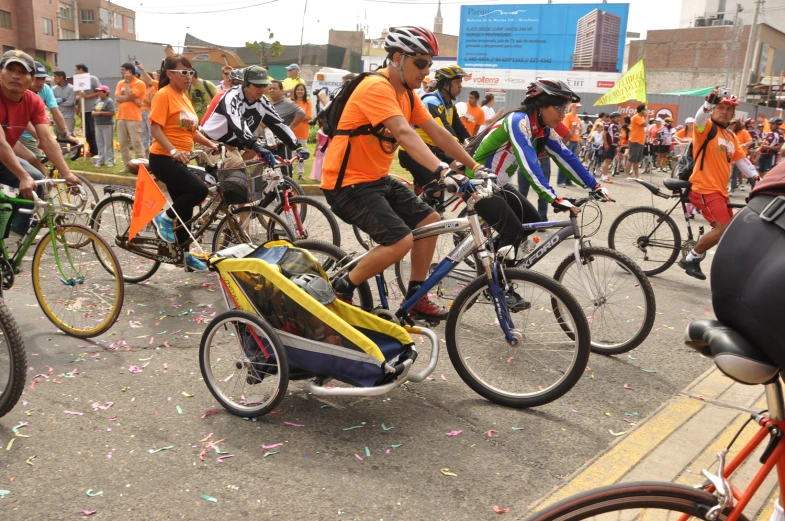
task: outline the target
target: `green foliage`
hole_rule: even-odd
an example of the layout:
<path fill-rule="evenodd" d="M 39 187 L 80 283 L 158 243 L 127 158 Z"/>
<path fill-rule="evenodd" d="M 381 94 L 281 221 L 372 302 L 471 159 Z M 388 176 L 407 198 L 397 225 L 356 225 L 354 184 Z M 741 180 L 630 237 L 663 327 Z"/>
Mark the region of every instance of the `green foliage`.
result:
<path fill-rule="evenodd" d="M 260 64 L 266 67 L 270 60 L 281 56 L 284 50 L 284 46 L 277 40 L 273 41 L 274 33 L 269 28 L 267 29 L 268 35 L 266 40 L 249 42 L 245 42 L 245 47 L 254 51 L 260 58 Z"/>
<path fill-rule="evenodd" d="M 36 57 L 36 61 L 45 67 L 47 74 L 51 76 L 52 75 L 54 70 L 53 65 L 48 62 L 45 60 Z"/>

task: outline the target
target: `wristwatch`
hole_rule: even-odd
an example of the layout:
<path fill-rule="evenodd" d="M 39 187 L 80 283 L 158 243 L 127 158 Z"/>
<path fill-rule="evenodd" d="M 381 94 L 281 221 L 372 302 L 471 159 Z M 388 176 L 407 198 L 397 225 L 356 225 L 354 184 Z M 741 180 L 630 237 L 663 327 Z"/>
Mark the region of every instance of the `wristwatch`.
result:
<path fill-rule="evenodd" d="M 177 150 L 176 148 L 172 148 L 169 153 L 173 157 L 177 154 Z"/>

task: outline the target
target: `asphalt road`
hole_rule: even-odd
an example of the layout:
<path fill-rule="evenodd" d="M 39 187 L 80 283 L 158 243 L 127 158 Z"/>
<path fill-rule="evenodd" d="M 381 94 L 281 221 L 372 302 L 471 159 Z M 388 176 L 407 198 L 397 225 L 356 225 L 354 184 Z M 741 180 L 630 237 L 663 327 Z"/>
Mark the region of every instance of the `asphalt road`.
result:
<path fill-rule="evenodd" d="M 676 266 L 652 280 L 658 303 L 654 329 L 644 344 L 629 354 L 608 358 L 592 355 L 582 381 L 560 401 L 532 410 L 505 409 L 481 398 L 463 383 L 443 355 L 431 381 L 407 385 L 383 397 L 320 399 L 308 393 L 304 382 L 293 382 L 278 412 L 251 422 L 229 414 L 217 404 L 202 381 L 197 356 L 201 333 L 212 315 L 225 308 L 213 274 L 190 274 L 165 266 L 147 284 L 127 286 L 123 314 L 110 332 L 90 343 L 60 334 L 41 313 L 33 295 L 29 275 L 19 277 L 16 287 L 6 293 L 7 301 L 25 336 L 29 369 L 23 401 L 0 421 L 0 491 L 0 519 L 74 519 L 84 509 L 103 519 L 166 519 L 229 518 L 359 520 L 476 520 L 497 518 L 492 507 L 509 508 L 505 518 L 521 518 L 530 504 L 616 440 L 615 434 L 626 432 L 712 365 L 682 345 L 682 333 L 690 320 L 711 316 L 709 284 L 688 277 Z M 618 203 L 604 205 L 603 225 L 594 243 L 603 246 L 612 219 L 627 207 L 652 203 L 647 190 L 622 180 L 608 187 Z M 536 267 L 549 276 L 569 251 L 564 245 Z M 199 459 L 207 436 L 233 457 L 218 462 L 215 451 Z M 343 230 L 346 250 L 359 251 L 349 230 Z M 51 374 L 32 386 L 32 376 L 41 373 Z M 15 436 L 10 430 L 22 421 L 28 424 Z M 130 365 L 141 366 L 142 373 L 129 373 Z M 209 409 L 221 409 L 220 413 L 203 417 Z M 284 444 L 270 451 L 262 446 Z M 559 192 L 579 195 L 576 189 Z"/>

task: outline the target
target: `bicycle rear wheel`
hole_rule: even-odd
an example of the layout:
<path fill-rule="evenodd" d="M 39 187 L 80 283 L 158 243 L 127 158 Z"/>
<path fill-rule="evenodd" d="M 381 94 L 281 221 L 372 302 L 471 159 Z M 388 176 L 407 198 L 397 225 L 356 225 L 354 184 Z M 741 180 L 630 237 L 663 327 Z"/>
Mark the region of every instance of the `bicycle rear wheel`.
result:
<path fill-rule="evenodd" d="M 668 269 L 676 260 L 681 249 L 681 239 L 680 232 L 676 224 L 665 212 L 653 207 L 635 207 L 622 212 L 612 223 L 609 232 L 608 243 L 610 248 L 620 252 L 635 261 L 647 276 L 656 275 Z"/>
<path fill-rule="evenodd" d="M 654 519 L 668 521 L 676 521 L 685 514 L 695 519 L 709 521 L 706 514 L 718 504 L 717 498 L 710 493 L 683 485 L 655 482 L 632 482 L 617 484 L 583 492 L 552 505 L 528 517 L 525 521 L 580 521 L 588 519 L 596 519 L 602 521 L 620 521 L 644 519 Z M 718 513 L 715 521 L 724 521 L 729 516 L 729 509 Z M 748 521 L 742 513 L 739 520 Z"/>
<path fill-rule="evenodd" d="M 527 270 L 505 269 L 505 301 L 513 300 L 522 303 L 518 311 L 508 309 L 508 315 L 500 318 L 491 295 L 489 280 L 485 275 L 479 277 L 460 293 L 451 307 L 446 326 L 446 340 L 449 357 L 456 370 L 466 384 L 483 397 L 501 405 L 519 408 L 540 406 L 556 400 L 570 390 L 580 378 L 587 364 L 590 352 L 590 340 L 588 323 L 580 306 L 573 296 L 558 282 L 539 273 Z M 512 322 L 512 333 L 517 343 L 512 346 L 507 340 L 499 324 L 500 320 Z M 565 313 L 556 318 L 550 305 L 554 299 Z M 568 321 L 567 328 L 578 333 L 570 336 L 562 328 L 559 321 Z"/>
<path fill-rule="evenodd" d="M 340 248 L 341 243 L 341 235 L 339 225 L 334 215 L 328 207 L 316 199 L 306 196 L 296 196 L 288 198 L 293 214 L 288 219 L 285 214 L 282 203 L 275 208 L 274 213 L 285 217 L 297 240 L 305 240 L 310 239 L 323 240 L 331 243 Z M 302 227 L 298 226 L 294 217 L 294 213 L 301 216 L 300 219 Z"/>
<path fill-rule="evenodd" d="M 294 241 L 294 233 L 281 216 L 263 208 L 257 207 L 243 207 L 233 209 L 220 221 L 215 230 L 212 243 L 213 252 L 235 245 L 249 243 L 258 246 L 270 241 L 279 240 Z M 231 225 L 230 218 L 239 226 L 236 232 Z"/>
<path fill-rule="evenodd" d="M 583 309 L 591 331 L 592 352 L 605 355 L 615 355 L 630 351 L 642 343 L 651 331 L 655 319 L 656 305 L 654 292 L 650 282 L 640 268 L 631 259 L 612 249 L 596 247 L 581 248 L 581 267 L 592 294 L 586 291 L 574 254 L 570 254 L 558 267 L 554 276 L 576 299 Z M 559 317 L 563 312 L 560 306 L 554 305 L 553 310 Z M 569 321 L 558 321 L 563 328 Z"/>
<path fill-rule="evenodd" d="M 0 418 L 11 411 L 18 401 L 24 389 L 27 369 L 25 348 L 23 338 L 13 317 L 2 299 L 0 299 L 0 331 L 2 335 L 0 339 Z"/>
<path fill-rule="evenodd" d="M 54 242 L 51 234 L 44 235 L 34 252 L 32 268 L 32 277 L 34 292 L 43 312 L 52 323 L 68 334 L 81 338 L 91 338 L 102 334 L 111 328 L 119 316 L 123 305 L 124 287 L 121 268 L 117 259 L 107 243 L 92 229 L 78 225 L 67 225 L 54 228 Z M 103 265 L 109 265 L 112 269 L 105 269 Z"/>

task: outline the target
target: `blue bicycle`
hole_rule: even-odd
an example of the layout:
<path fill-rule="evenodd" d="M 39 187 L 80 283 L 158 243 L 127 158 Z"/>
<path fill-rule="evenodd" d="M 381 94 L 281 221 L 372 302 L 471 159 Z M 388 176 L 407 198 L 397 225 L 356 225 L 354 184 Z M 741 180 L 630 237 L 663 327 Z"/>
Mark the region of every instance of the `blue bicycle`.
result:
<path fill-rule="evenodd" d="M 390 312 L 383 275 L 376 278 L 382 302 L 375 307 L 370 285 L 366 282 L 357 287 L 354 303 L 380 316 L 401 323 L 413 323 L 408 313 L 419 299 L 435 288 L 470 256 L 478 260 L 480 273 L 466 282 L 455 298 L 446 321 L 446 343 L 451 362 L 465 383 L 488 400 L 506 406 L 519 408 L 540 406 L 560 398 L 577 383 L 586 367 L 590 351 L 590 332 L 586 315 L 577 301 L 559 282 L 533 271 L 505 267 L 486 247 L 488 238 L 474 209 L 475 201 L 492 194 L 494 179 L 472 180 L 466 218 L 449 219 L 414 230 L 415 240 L 445 233 L 460 238 L 452 251 L 436 264 L 418 292 L 394 312 Z M 297 241 L 297 246 L 307 249 L 321 262 L 332 279 L 351 269 L 363 256 L 354 257 L 324 241 Z"/>

